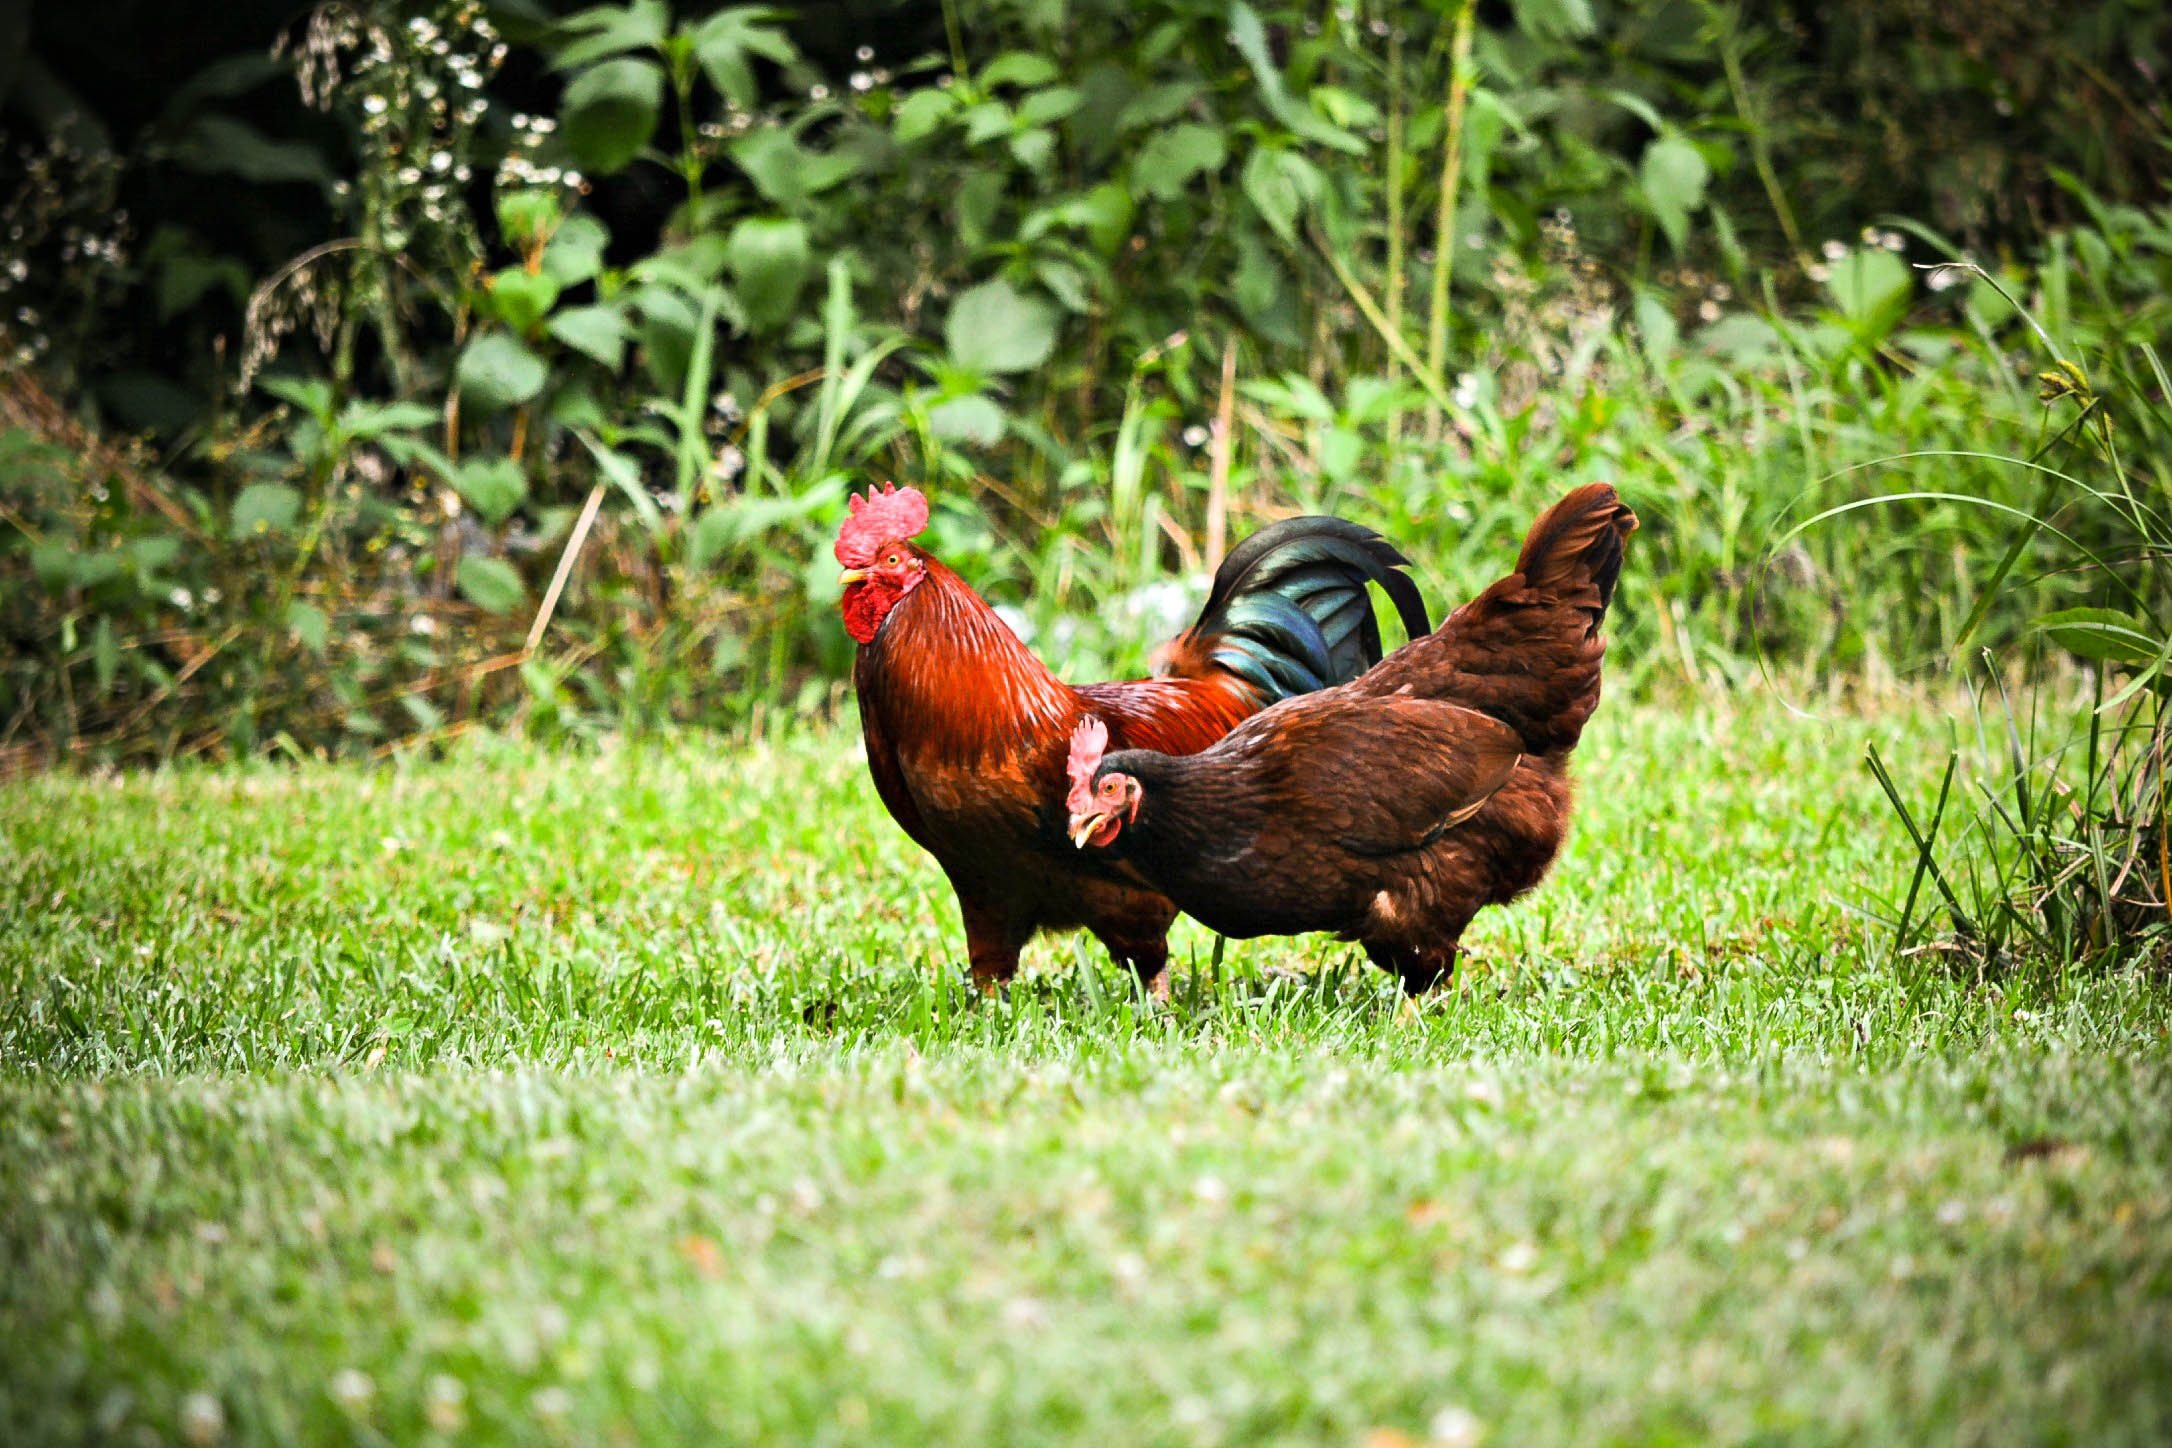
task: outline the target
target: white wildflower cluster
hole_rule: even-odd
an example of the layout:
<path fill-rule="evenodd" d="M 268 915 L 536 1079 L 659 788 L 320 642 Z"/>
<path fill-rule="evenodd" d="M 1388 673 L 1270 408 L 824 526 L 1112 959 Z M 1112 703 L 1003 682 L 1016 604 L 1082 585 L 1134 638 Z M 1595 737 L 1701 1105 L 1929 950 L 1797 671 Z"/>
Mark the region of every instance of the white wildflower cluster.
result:
<path fill-rule="evenodd" d="M 12 195 L 0 195 L 0 216 L 7 228 L 0 236 L 0 366 L 26 366 L 51 350 L 53 338 L 40 303 L 50 303 L 62 316 L 84 310 L 78 304 L 117 284 L 131 257 L 129 245 L 134 235 L 127 210 L 114 206 L 122 163 L 104 148 L 77 144 L 72 127 L 63 124 L 41 144 L 22 146 L 15 157 L 17 182 Z"/>
<path fill-rule="evenodd" d="M 587 182 L 580 172 L 545 160 L 557 128 L 557 122 L 549 117 L 516 113 L 511 120 L 513 140 L 496 173 L 496 183 L 499 189 L 561 186 L 580 192 Z"/>
<path fill-rule="evenodd" d="M 1806 269 L 1806 274 L 1811 280 L 1822 283 L 1830 278 L 1832 265 L 1838 263 L 1858 248 L 1843 240 L 1829 239 L 1822 244 L 1821 251 L 1822 261 L 1810 264 Z M 1859 249 L 1866 250 L 1880 250 L 1898 254 L 1905 250 L 1906 238 L 1899 232 L 1873 227 L 1864 227 L 1860 236 Z"/>
<path fill-rule="evenodd" d="M 332 190 L 361 246 L 306 254 L 259 288 L 246 309 L 240 385 L 244 388 L 304 317 L 313 323 L 321 345 L 330 346 L 323 319 L 343 304 L 361 302 L 384 287 L 395 255 L 421 251 L 439 269 L 463 274 L 483 253 L 465 194 L 476 131 L 490 107 L 482 92 L 509 52 L 479 0 L 444 0 L 403 21 L 381 20 L 368 9 L 342 0 L 328 0 L 311 12 L 298 37 L 283 36 L 271 53 L 291 58 L 302 98 L 309 106 L 348 115 L 363 152 L 355 181 L 336 183 Z"/>

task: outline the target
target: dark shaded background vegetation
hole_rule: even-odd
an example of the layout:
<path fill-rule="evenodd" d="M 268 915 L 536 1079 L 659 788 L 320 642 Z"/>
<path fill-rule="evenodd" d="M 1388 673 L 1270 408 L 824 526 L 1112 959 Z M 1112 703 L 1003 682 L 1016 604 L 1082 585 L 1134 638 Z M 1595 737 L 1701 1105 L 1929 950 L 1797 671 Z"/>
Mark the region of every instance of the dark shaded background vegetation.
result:
<path fill-rule="evenodd" d="M 568 733 L 823 707 L 847 664 L 825 545 L 849 485 L 896 476 L 938 497 L 934 539 L 1067 671 L 1138 667 L 1228 536 L 1300 507 L 1376 522 L 1410 549 L 1442 602 L 1492 568 L 1535 505 L 1577 481 L 1615 480 L 1647 519 L 1622 620 L 1621 673 L 1719 687 L 1768 667 L 1878 675 L 1950 657 L 1958 644 L 2040 642 L 2046 616 L 2111 608 L 2144 642 L 2060 633 L 2090 658 L 2141 663 L 2163 636 L 2164 578 L 2127 517 L 2010 460 L 2081 470 L 2105 497 L 2162 498 L 2167 471 L 2160 342 L 2172 261 L 2163 79 L 2172 24 L 2143 0 L 1737 6 L 1674 0 L 1346 6 L 1216 2 L 702 6 L 53 3 L 35 0 L 0 51 L 0 344 L 11 364 L 0 427 L 0 749 L 16 762 L 379 749 L 497 719 Z M 1896 492 L 1924 495 L 1790 531 L 1821 510 Z M 2074 555 L 2148 562 L 2139 591 Z M 2078 372 L 2046 401 L 2036 376 L 2060 356 Z"/>

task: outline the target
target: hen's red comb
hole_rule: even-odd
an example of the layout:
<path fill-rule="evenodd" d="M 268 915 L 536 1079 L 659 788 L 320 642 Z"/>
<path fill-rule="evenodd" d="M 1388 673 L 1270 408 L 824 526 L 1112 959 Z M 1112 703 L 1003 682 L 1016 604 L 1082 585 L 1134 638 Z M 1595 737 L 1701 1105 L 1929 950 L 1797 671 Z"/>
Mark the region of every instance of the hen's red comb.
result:
<path fill-rule="evenodd" d="M 1066 767 L 1071 786 L 1066 803 L 1067 807 L 1074 815 L 1086 813 L 1092 805 L 1092 778 L 1104 755 L 1108 739 L 1107 726 L 1100 720 L 1089 715 L 1077 725 L 1073 733 Z"/>
<path fill-rule="evenodd" d="M 854 494 L 848 499 L 850 514 L 842 525 L 832 550 L 839 564 L 856 569 L 873 563 L 876 551 L 883 543 L 911 538 L 925 529 L 929 514 L 928 502 L 916 488 L 886 484 L 879 494 L 871 487 L 865 495 Z"/>

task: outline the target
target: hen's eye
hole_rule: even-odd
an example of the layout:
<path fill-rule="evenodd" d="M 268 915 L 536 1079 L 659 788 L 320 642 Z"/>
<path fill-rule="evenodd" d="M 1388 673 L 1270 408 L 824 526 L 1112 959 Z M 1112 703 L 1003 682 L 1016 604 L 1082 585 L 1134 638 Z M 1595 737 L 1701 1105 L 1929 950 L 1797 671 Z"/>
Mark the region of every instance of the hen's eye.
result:
<path fill-rule="evenodd" d="M 901 560 L 899 554 L 892 553 L 886 561 L 889 566 L 897 566 Z"/>

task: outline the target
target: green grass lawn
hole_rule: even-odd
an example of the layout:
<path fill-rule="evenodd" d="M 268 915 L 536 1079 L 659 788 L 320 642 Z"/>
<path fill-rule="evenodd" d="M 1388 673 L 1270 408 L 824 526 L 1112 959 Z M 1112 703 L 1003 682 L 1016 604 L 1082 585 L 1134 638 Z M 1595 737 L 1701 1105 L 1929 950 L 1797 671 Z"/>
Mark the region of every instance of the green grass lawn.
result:
<path fill-rule="evenodd" d="M 12 784 L 0 804 L 0 1443 L 901 1443 L 2150 1442 L 2172 1430 L 2172 1076 L 2165 983 L 2133 975 L 1956 980 L 1935 957 L 1900 961 L 1855 907 L 1894 890 L 1908 863 L 1859 761 L 1866 738 L 1931 767 L 1945 726 L 1919 706 L 1806 723 L 1769 704 L 1628 707 L 1615 701 L 1586 737 L 1580 822 L 1554 878 L 1525 903 L 1481 917 L 1458 985 L 1417 1019 L 1400 1016 L 1390 982 L 1329 940 L 1235 944 L 1215 973 L 1209 936 L 1181 927 L 1174 1003 L 1153 1010 L 1082 940 L 1043 941 L 1007 1004 L 970 998 L 948 889 L 878 808 L 851 735 L 679 742 L 564 754 L 490 741 L 411 769 L 265 768 Z"/>

